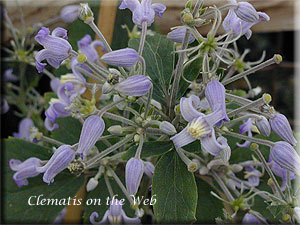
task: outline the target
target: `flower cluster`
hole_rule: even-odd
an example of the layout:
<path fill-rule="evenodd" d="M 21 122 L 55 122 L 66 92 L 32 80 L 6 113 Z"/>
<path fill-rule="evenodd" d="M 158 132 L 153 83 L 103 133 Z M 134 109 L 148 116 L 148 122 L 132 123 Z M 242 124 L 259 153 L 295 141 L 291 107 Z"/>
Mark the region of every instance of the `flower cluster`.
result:
<path fill-rule="evenodd" d="M 174 59 L 175 66 L 172 74 L 162 74 L 166 87 L 153 81 L 159 74 L 153 75 L 153 67 L 163 64 L 163 59 L 158 56 L 155 60 L 160 62 L 147 61 L 147 54 L 159 55 L 147 47 L 147 32 L 157 16 L 162 18 L 166 8 L 162 3 L 154 3 L 150 0 L 123 0 L 118 9 L 129 9 L 132 14 L 132 21 L 141 31 L 138 36 L 138 46 L 113 50 L 104 37 L 100 29 L 95 25 L 93 13 L 88 4 L 72 5 L 65 7 L 61 12 L 59 18 L 68 23 L 75 21 L 78 17 L 91 27 L 99 39 L 93 41 L 91 35 L 84 35 L 77 43 L 77 50 L 70 45 L 66 29 L 58 27 L 51 32 L 48 28 L 40 25 L 34 40 L 44 48 L 33 55 L 38 73 L 46 73 L 49 77 L 53 96 L 47 103 L 43 128 L 39 130 L 37 123 L 29 113 L 19 124 L 19 131 L 12 136 L 43 145 L 53 146 L 53 154 L 47 161 L 32 156 L 22 162 L 18 159 L 10 159 L 9 166 L 14 173 L 13 178 L 18 187 L 29 185 L 30 178 L 43 174 L 43 181 L 50 185 L 58 174 L 67 169 L 73 174 L 87 177 L 86 191 L 90 192 L 96 189 L 100 182 L 104 182 L 111 197 L 115 196 L 111 180 L 118 185 L 127 199 L 136 216 L 131 218 L 127 216 L 122 208 L 122 201 L 112 198 L 109 208 L 98 222 L 99 213 L 93 212 L 89 217 L 91 224 L 140 224 L 143 213 L 153 214 L 150 208 L 146 210 L 132 199 L 143 191 L 151 191 L 151 182 L 156 173 L 155 167 L 158 155 L 165 153 L 156 153 L 151 144 L 167 144 L 186 166 L 186 172 L 207 180 L 212 180 L 211 185 L 222 194 L 210 193 L 227 205 L 223 218 L 216 219 L 222 224 L 236 222 L 247 224 L 269 223 L 266 219 L 251 206 L 256 196 L 262 197 L 271 206 L 285 206 L 285 222 L 294 223 L 299 211 L 291 183 L 300 173 L 300 157 L 295 149 L 297 143 L 288 119 L 270 105 L 272 98 L 268 93 L 261 93 L 260 87 L 252 88 L 247 76 L 271 64 L 278 64 L 283 60 L 279 54 L 264 62 L 264 56 L 256 62 L 245 62 L 246 50 L 242 55 L 238 51 L 236 41 L 244 36 L 248 39 L 252 36 L 251 26 L 270 19 L 266 13 L 259 12 L 249 3 L 232 0 L 227 5 L 220 7 L 204 7 L 202 1 L 198 0 L 194 6 L 189 0 L 181 14 L 182 25 L 173 28 L 165 39 L 170 45 L 174 44 L 175 51 L 167 54 L 179 54 Z M 46 136 L 51 132 L 60 128 L 57 119 L 73 117 L 82 124 L 80 135 L 72 146 Z M 245 79 L 249 87 L 249 92 L 241 96 L 226 86 L 239 79 Z M 196 67 L 200 71 L 192 82 L 187 79 L 184 72 L 195 60 L 201 60 L 201 64 Z M 65 66 L 69 69 L 69 73 L 56 77 L 46 68 L 47 64 L 56 69 Z M 238 163 L 231 155 L 247 151 L 252 157 Z M 5 82 L 14 82 L 19 79 L 9 70 L 4 74 Z M 210 23 L 211 27 L 207 35 L 202 35 L 197 28 Z M 270 178 L 267 182 L 272 191 L 259 190 L 267 174 Z M 184 94 L 180 95 L 180 83 L 191 84 Z M 2 111 L 8 111 L 6 101 L 2 98 Z M 271 135 L 276 134 L 280 141 L 268 140 Z M 267 146 L 270 152 L 262 154 L 261 146 Z M 219 35 L 217 32 L 222 25 L 226 33 Z M 191 145 L 199 147 L 199 151 L 191 150 Z M 222 19 L 223 10 L 227 12 L 226 18 Z M 158 90 L 163 90 L 163 101 Z M 277 176 L 282 180 L 280 186 L 277 180 Z M 124 182 L 118 177 L 124 174 Z M 224 74 L 219 71 L 225 68 Z"/>

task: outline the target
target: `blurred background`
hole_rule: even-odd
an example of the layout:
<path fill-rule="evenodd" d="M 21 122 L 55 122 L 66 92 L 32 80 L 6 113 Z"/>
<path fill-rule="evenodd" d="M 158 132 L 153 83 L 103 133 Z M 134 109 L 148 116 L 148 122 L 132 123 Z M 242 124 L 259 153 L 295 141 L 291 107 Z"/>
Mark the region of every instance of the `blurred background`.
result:
<path fill-rule="evenodd" d="M 294 37 L 295 31 L 295 1 L 279 0 L 259 0 L 255 1 L 250 1 L 258 11 L 266 12 L 271 17 L 271 21 L 258 24 L 253 27 L 253 35 L 249 41 L 244 37 L 237 42 L 241 53 L 248 48 L 252 51 L 246 56 L 246 61 L 256 61 L 260 59 L 264 49 L 266 52 L 266 59 L 272 58 L 274 54 L 281 54 L 283 57 L 283 62 L 279 65 L 273 65 L 251 75 L 249 79 L 254 87 L 260 86 L 263 92 L 271 93 L 273 99 L 272 104 L 276 110 L 286 115 L 293 127 L 294 123 L 294 92 L 295 70 L 298 65 L 295 62 L 295 42 Z M 73 0 L 63 0 L 65 1 L 51 0 L 40 1 L 32 0 L 8 0 L 0 2 L 1 11 L 5 8 L 15 27 L 21 30 L 26 29 L 40 22 L 46 23 L 50 20 L 58 17 L 63 6 L 79 3 L 81 1 Z M 133 27 L 131 19 L 131 14 L 129 10 L 118 10 L 118 6 L 121 2 L 117 0 L 88 1 L 95 15 L 95 20 L 108 41 L 112 45 L 112 49 L 117 49 L 126 47 L 129 39 L 128 38 L 127 30 L 120 26 L 126 24 L 131 31 Z M 166 35 L 173 26 L 180 25 L 180 20 L 179 15 L 185 4 L 185 0 L 155 0 L 152 2 L 159 2 L 163 3 L 167 6 L 167 10 L 162 19 L 157 18 L 155 25 L 151 29 Z M 81 39 L 85 34 L 89 34 L 93 37 L 96 37 L 89 27 L 81 21 L 77 20 L 69 25 L 58 20 L 50 26 L 50 31 L 58 26 L 66 28 L 68 31 L 69 41 L 74 49 L 77 49 L 77 41 Z M 11 135 L 18 130 L 18 124 L 21 119 L 13 113 L 18 109 L 12 106 L 6 114 L 1 115 L 1 138 L 5 138 Z M 51 91 L 48 77 L 37 73 L 35 67 L 29 66 L 26 69 L 26 75 L 38 82 L 37 89 L 42 96 L 45 92 Z M 7 69 L 11 67 L 14 69 L 14 74 L 18 75 L 19 68 L 18 63 L 7 63 L 2 60 L 8 54 L 1 49 L 1 74 Z M 12 38 L 3 25 L 3 18 L 1 18 L 1 45 L 11 49 L 10 42 Z M 241 88 L 248 92 L 246 83 L 242 80 L 229 87 L 230 89 Z M 76 210 L 72 209 L 69 214 L 69 222 L 76 222 L 80 221 L 80 217 L 76 216 Z M 215 0 L 206 0 L 205 4 L 214 5 L 223 5 L 227 1 Z M 67 72 L 63 69 L 51 71 L 58 76 Z M 209 27 L 202 27 L 198 30 L 203 34 L 207 33 Z M 41 47 L 36 45 L 36 51 Z M 224 32 L 220 29 L 219 33 Z"/>

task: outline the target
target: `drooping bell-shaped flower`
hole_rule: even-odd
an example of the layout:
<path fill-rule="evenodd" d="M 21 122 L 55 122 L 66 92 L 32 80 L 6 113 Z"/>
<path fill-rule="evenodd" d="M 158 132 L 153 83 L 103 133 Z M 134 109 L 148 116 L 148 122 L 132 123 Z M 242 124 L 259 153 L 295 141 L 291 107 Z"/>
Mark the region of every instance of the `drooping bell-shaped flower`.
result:
<path fill-rule="evenodd" d="M 258 16 L 259 16 L 258 20 L 257 20 L 253 22 L 248 22 L 239 18 L 234 10 L 235 9 L 229 9 L 228 13 L 223 22 L 223 27 L 226 32 L 232 32 L 232 36 L 233 38 L 238 36 L 241 32 L 241 35 L 245 35 L 247 39 L 251 39 L 250 38 L 252 35 L 251 27 L 256 24 L 263 21 L 269 21 L 270 19 L 270 17 L 265 13 L 261 12 L 257 12 Z"/>
<path fill-rule="evenodd" d="M 80 5 L 76 5 L 76 4 L 74 5 L 69 5 L 62 8 L 60 12 L 60 19 L 66 23 L 71 23 L 77 19 L 78 17 Z"/>
<path fill-rule="evenodd" d="M 126 79 L 115 85 L 115 90 L 119 92 L 120 94 L 130 96 L 141 96 L 146 95 L 149 91 L 152 85 L 152 83 L 150 79 L 146 76 L 142 75 L 133 75 Z"/>
<path fill-rule="evenodd" d="M 35 37 L 35 40 L 44 47 L 44 49 L 39 51 L 36 55 L 35 57 L 36 61 L 36 67 L 39 73 L 41 73 L 46 65 L 46 63 L 42 63 L 43 60 L 46 60 L 48 64 L 57 69 L 59 68 L 62 62 L 70 56 L 72 49 L 71 45 L 69 43 L 66 39 L 68 38 L 67 35 L 67 30 L 66 30 L 62 28 L 58 27 L 53 30 L 51 35 L 50 36 L 50 31 L 48 28 L 42 27 L 38 33 Z"/>
<path fill-rule="evenodd" d="M 96 143 L 103 133 L 105 127 L 105 123 L 101 117 L 94 115 L 90 115 L 85 121 L 82 128 L 80 137 L 78 145 L 77 154 L 80 154 L 82 158 L 85 158 L 88 153 L 90 150 Z"/>
<path fill-rule="evenodd" d="M 132 13 L 132 19 L 135 24 L 141 27 L 143 22 L 146 22 L 148 26 L 151 26 L 154 21 L 155 17 L 155 14 L 160 17 L 162 17 L 165 10 L 166 10 L 166 6 L 160 3 L 156 3 L 152 4 L 152 0 L 142 0 L 140 3 L 139 0 L 123 0 L 119 8 L 120 9 L 124 9 L 128 8 Z"/>
<path fill-rule="evenodd" d="M 177 133 L 176 128 L 175 129 L 174 125 L 167 121 L 162 121 L 159 127 L 159 128 L 162 132 L 168 135 L 173 135 Z"/>
<path fill-rule="evenodd" d="M 104 54 L 101 58 L 101 59 L 103 62 L 113 66 L 119 66 L 128 68 L 133 66 L 138 62 L 139 58 L 137 51 L 131 48 L 124 48 L 126 49 L 122 49 L 114 51 Z"/>
<path fill-rule="evenodd" d="M 70 145 L 62 145 L 56 150 L 48 162 L 42 167 L 38 167 L 37 170 L 40 173 L 44 173 L 43 178 L 44 182 L 49 184 L 54 182 L 54 177 L 59 173 L 68 167 L 68 166 L 75 158 L 75 152 L 71 147 Z"/>
<path fill-rule="evenodd" d="M 19 76 L 18 78 L 14 73 L 13 75 L 13 70 L 14 69 L 10 68 L 6 70 L 5 69 L 3 76 L 3 82 L 13 82 L 19 80 Z"/>
<path fill-rule="evenodd" d="M 134 157 L 135 158 L 132 158 L 127 162 L 125 170 L 125 179 L 127 191 L 128 191 L 130 195 L 135 195 L 137 192 L 140 185 L 141 180 L 144 172 L 144 164 L 142 160 Z"/>
<path fill-rule="evenodd" d="M 2 96 L 1 99 L 1 114 L 4 114 L 8 112 L 10 108 L 8 103 L 6 99 Z"/>
<path fill-rule="evenodd" d="M 186 28 L 178 28 L 168 33 L 167 38 L 173 41 L 174 42 L 179 43 L 183 43 L 184 38 L 187 30 Z M 195 40 L 195 38 L 193 34 L 191 34 L 189 38 L 189 39 L 188 43 L 190 44 L 194 42 Z"/>
<path fill-rule="evenodd" d="M 249 137 L 252 137 L 252 130 L 253 124 L 253 120 L 252 118 L 248 118 L 248 119 L 244 121 L 244 122 L 239 128 L 241 134 L 243 134 L 247 133 L 248 138 Z M 242 144 L 237 143 L 237 146 L 242 148 L 246 148 L 250 146 L 251 142 L 250 141 L 246 141 Z"/>
<path fill-rule="evenodd" d="M 282 190 L 283 192 L 286 188 L 286 186 L 288 179 L 287 175 L 287 171 L 288 170 L 284 169 L 274 161 L 272 159 L 271 155 L 269 155 L 269 159 L 268 162 L 270 167 L 274 174 L 282 179 L 281 191 Z M 290 172 L 290 180 L 292 180 L 296 178 L 294 173 L 292 172 Z"/>
<path fill-rule="evenodd" d="M 259 19 L 259 15 L 255 8 L 249 3 L 247 2 L 239 2 L 236 9 L 235 7 L 234 10 L 236 14 L 241 20 L 252 23 L 258 21 Z"/>
<path fill-rule="evenodd" d="M 249 213 L 246 213 L 242 221 L 242 224 L 244 225 L 248 225 L 263 224 L 268 224 L 266 219 L 261 216 L 260 217 L 263 221 L 261 222 L 258 218 L 253 215 Z"/>
<path fill-rule="evenodd" d="M 153 176 L 155 167 L 154 166 L 151 162 L 145 161 L 144 164 L 144 172 L 149 178 L 153 178 L 151 177 Z"/>
<path fill-rule="evenodd" d="M 277 113 L 274 117 L 273 117 L 269 119 L 270 124 L 273 131 L 284 140 L 288 142 L 292 145 L 295 146 L 297 142 L 294 136 L 290 125 L 286 117 L 282 114 Z"/>
<path fill-rule="evenodd" d="M 249 185 L 247 186 L 255 187 L 259 185 L 260 181 L 260 177 L 262 176 L 261 172 L 256 169 L 252 166 L 246 166 L 245 169 L 245 178 L 248 180 L 244 180 L 243 183 Z M 242 186 L 240 182 L 234 182 L 237 188 L 241 188 Z M 244 186 L 243 187 L 244 189 L 248 189 L 248 187 Z M 233 176 L 235 176 L 234 173 Z"/>
<path fill-rule="evenodd" d="M 30 139 L 30 128 L 34 126 L 33 121 L 29 118 L 24 118 L 24 120 L 23 118 L 19 124 L 19 126 L 18 133 L 14 132 L 13 135 L 15 137 L 23 139 L 29 141 Z"/>
<path fill-rule="evenodd" d="M 217 125 L 221 125 L 222 121 L 227 122 L 229 121 L 229 119 L 226 112 L 225 95 L 225 89 L 223 85 L 218 81 L 216 80 L 211 80 L 207 85 L 205 91 L 205 95 L 212 110 L 213 111 L 219 110 L 220 107 L 223 112 L 223 117 L 221 121 L 217 121 Z"/>
<path fill-rule="evenodd" d="M 114 199 L 110 204 L 110 208 L 105 212 L 104 216 L 101 221 L 97 222 L 94 219 L 99 217 L 99 214 L 97 212 L 93 212 L 90 216 L 90 221 L 93 225 L 108 224 L 141 224 L 141 222 L 139 218 L 137 217 L 131 218 L 127 217 L 125 213 L 122 208 L 122 202 L 116 199 Z"/>
<path fill-rule="evenodd" d="M 261 134 L 265 136 L 269 136 L 271 132 L 271 127 L 269 121 L 263 116 L 261 116 L 261 119 L 255 119 L 255 122 L 257 127 Z"/>
<path fill-rule="evenodd" d="M 50 86 L 53 91 L 53 92 L 57 93 L 58 89 L 60 85 L 60 79 L 59 78 L 55 78 L 50 81 Z"/>
<path fill-rule="evenodd" d="M 300 157 L 297 153 L 295 149 L 288 143 L 283 141 L 280 141 L 275 143 L 275 145 L 271 148 L 270 152 L 270 156 L 275 163 L 276 163 L 283 168 L 295 173 L 296 175 L 300 175 Z"/>
<path fill-rule="evenodd" d="M 27 178 L 35 177 L 36 176 L 40 174 L 41 173 L 37 171 L 37 167 L 41 166 L 41 160 L 37 158 L 33 157 L 32 157 L 22 162 L 20 160 L 12 159 L 9 160 L 9 166 L 11 170 L 16 171 L 16 172 L 13 176 L 13 178 L 15 182 L 18 186 L 19 187 L 23 186 L 28 185 L 28 181 Z"/>
<path fill-rule="evenodd" d="M 105 47 L 102 41 L 98 40 L 96 40 L 92 41 L 91 36 L 87 34 L 82 39 L 77 42 L 79 50 L 84 54 L 85 54 L 90 61 L 94 62 L 98 61 L 99 57 L 96 47 L 102 47 L 102 52 L 106 51 Z"/>

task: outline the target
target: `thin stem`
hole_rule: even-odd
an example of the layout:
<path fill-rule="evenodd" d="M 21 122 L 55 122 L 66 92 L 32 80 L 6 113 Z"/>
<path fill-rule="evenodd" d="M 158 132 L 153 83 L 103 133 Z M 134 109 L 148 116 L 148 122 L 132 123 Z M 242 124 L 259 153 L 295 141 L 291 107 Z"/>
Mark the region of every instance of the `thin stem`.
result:
<path fill-rule="evenodd" d="M 174 79 L 172 85 L 170 98 L 169 105 L 169 116 L 171 116 L 172 117 L 174 112 L 172 110 L 175 104 L 179 87 L 179 83 L 183 72 L 183 66 L 186 53 L 187 52 L 181 52 L 179 55 L 179 57 L 177 65 L 175 71 Z M 189 39 L 191 34 L 191 30 L 187 29 L 184 39 L 182 43 L 182 47 L 181 50 L 185 50 L 188 46 Z M 202 1 L 198 0 L 195 7 L 194 6 L 193 16 L 197 16 L 196 15 L 201 7 Z"/>
<path fill-rule="evenodd" d="M 139 126 L 136 123 L 128 119 L 121 116 L 117 115 L 107 112 L 106 111 L 103 115 L 104 118 L 106 118 L 121 122 L 125 124 L 130 125 L 135 127 Z"/>
<path fill-rule="evenodd" d="M 124 97 L 123 99 L 119 100 L 108 105 L 104 107 L 100 110 L 98 111 L 97 115 L 101 117 L 102 117 L 104 113 L 112 108 L 118 104 L 126 100 Z"/>
<path fill-rule="evenodd" d="M 129 135 L 120 141 L 103 151 L 86 162 L 86 167 L 84 168 L 88 169 L 90 168 L 96 163 L 104 157 L 120 147 L 124 145 L 130 141 L 131 141 L 134 135 L 135 134 L 131 134 Z"/>
<path fill-rule="evenodd" d="M 260 144 L 270 147 L 273 147 L 274 146 L 274 142 L 266 140 L 256 138 L 252 137 L 250 137 L 243 135 L 228 131 L 222 130 L 218 128 L 216 128 L 219 132 L 225 135 L 227 135 L 238 138 L 244 140 Z"/>
<path fill-rule="evenodd" d="M 110 183 L 108 178 L 106 174 L 104 174 L 104 179 L 108 190 L 111 197 L 112 199 L 114 195 L 114 194 Z"/>
<path fill-rule="evenodd" d="M 149 91 L 146 105 L 145 109 L 144 118 L 145 119 L 147 118 L 150 107 L 151 99 L 152 99 L 153 89 L 153 85 L 152 85 Z"/>
<path fill-rule="evenodd" d="M 230 121 L 231 122 L 226 123 L 226 127 L 231 126 L 232 126 L 238 122 L 245 120 L 249 118 L 254 118 L 258 120 L 260 120 L 262 117 L 256 114 L 247 114 L 242 116 L 241 116 L 235 119 Z"/>
<path fill-rule="evenodd" d="M 142 148 L 144 143 L 144 135 L 140 135 L 140 139 L 138 147 L 136 151 L 135 158 L 138 158 L 139 159 L 141 155 Z"/>
<path fill-rule="evenodd" d="M 235 199 L 234 198 L 229 190 L 220 177 L 215 171 L 210 172 L 212 173 L 212 175 L 221 188 L 224 192 L 229 202 L 234 202 Z"/>
<path fill-rule="evenodd" d="M 187 166 L 192 162 L 183 152 L 181 148 L 175 148 L 178 154 L 182 160 Z"/>
<path fill-rule="evenodd" d="M 271 169 L 266 161 L 264 157 L 260 151 L 258 147 L 253 149 L 255 150 L 254 151 L 260 159 L 264 166 L 271 179 L 272 179 L 278 192 L 283 200 L 285 200 L 285 197 L 273 173 Z"/>
<path fill-rule="evenodd" d="M 134 203 L 134 202 L 132 198 L 123 184 L 113 169 L 109 167 L 107 167 L 108 170 L 111 174 L 115 180 L 117 184 L 118 184 L 122 191 L 123 192 L 130 203 L 132 206 Z"/>
<path fill-rule="evenodd" d="M 236 75 L 236 76 L 230 78 L 224 81 L 222 81 L 222 83 L 224 86 L 242 78 L 251 74 L 252 74 L 257 71 L 262 69 L 275 63 L 280 63 L 280 60 L 278 60 L 278 55 L 274 55 L 274 57 L 254 67 L 253 67 L 246 71 Z"/>
<path fill-rule="evenodd" d="M 150 128 L 146 128 L 146 133 L 158 135 L 166 134 L 164 133 L 159 129 L 157 128 L 152 128 L 148 127 Z"/>
<path fill-rule="evenodd" d="M 77 70 L 81 73 L 82 73 L 88 77 L 93 79 L 99 82 L 103 83 L 104 81 L 104 80 L 87 71 L 82 68 L 78 66 L 76 66 L 76 70 Z M 102 78 L 104 78 L 103 76 Z"/>
<path fill-rule="evenodd" d="M 265 95 L 263 95 L 263 96 L 255 101 L 252 102 L 239 108 L 232 111 L 227 114 L 229 118 L 230 117 L 236 115 L 240 113 L 256 107 L 258 107 L 266 103 L 267 103 L 265 99 Z"/>
<path fill-rule="evenodd" d="M 59 146 L 63 145 L 65 144 L 61 142 L 51 138 L 44 136 L 42 136 L 41 139 L 41 141 L 43 141 Z"/>
<path fill-rule="evenodd" d="M 141 57 L 142 55 L 145 43 L 146 36 L 147 32 L 147 22 L 145 21 L 143 22 L 142 23 L 142 32 L 139 45 L 138 53 Z"/>

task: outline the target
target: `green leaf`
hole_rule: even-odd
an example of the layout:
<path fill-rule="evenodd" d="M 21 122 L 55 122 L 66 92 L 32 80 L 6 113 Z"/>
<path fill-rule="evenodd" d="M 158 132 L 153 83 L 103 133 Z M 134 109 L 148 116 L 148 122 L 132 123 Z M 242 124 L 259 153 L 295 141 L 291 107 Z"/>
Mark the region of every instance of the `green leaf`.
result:
<path fill-rule="evenodd" d="M 43 182 L 42 175 L 28 179 L 30 185 L 18 188 L 12 178 L 14 171 L 9 170 L 9 159 L 17 159 L 23 161 L 31 157 L 37 157 L 43 160 L 47 160 L 50 158 L 52 150 L 20 139 L 12 138 L 4 140 L 5 151 L 4 154 L 5 155 L 4 159 L 5 164 L 4 171 L 4 193 L 3 212 L 5 223 L 31 223 L 52 223 L 61 210 L 66 206 L 62 204 L 67 204 L 69 196 L 71 198 L 75 196 L 80 187 L 83 183 L 83 178 L 81 177 L 77 178 L 69 173 L 68 171 L 64 171 L 55 177 L 55 182 L 49 185 Z M 58 199 L 58 205 L 36 205 L 38 196 L 42 199 Z M 31 204 L 36 204 L 31 206 L 28 204 L 29 198 Z"/>
<path fill-rule="evenodd" d="M 223 213 L 223 205 L 221 201 L 214 197 L 210 194 L 210 191 L 214 191 L 213 190 L 209 184 L 201 179 L 197 177 L 196 178 L 196 182 L 198 190 L 198 200 L 196 213 L 197 223 L 206 224 L 214 224 L 215 222 L 215 218 L 220 217 L 222 217 Z"/>
<path fill-rule="evenodd" d="M 175 151 L 171 151 L 164 154 L 158 162 L 156 166 L 153 178 L 152 192 L 153 196 L 155 196 L 157 200 L 156 204 L 154 206 L 154 213 L 156 218 L 159 223 L 190 223 L 196 220 L 195 216 L 197 203 L 197 188 L 195 180 L 194 175 L 187 170 L 187 167 L 184 163 L 179 157 Z"/>
<path fill-rule="evenodd" d="M 59 126 L 60 127 L 56 130 L 52 132 L 52 138 L 53 138 L 63 143 L 67 144 L 72 145 L 78 142 L 80 136 L 81 130 L 82 125 L 81 124 L 79 121 L 71 117 L 66 117 L 68 118 L 60 118 L 56 120 L 56 122 Z"/>
<path fill-rule="evenodd" d="M 201 57 L 194 61 L 184 69 L 184 76 L 187 80 L 192 81 L 196 80 L 199 75 L 202 68 L 202 61 L 203 63 L 202 57 Z M 184 95 L 190 84 L 185 81 L 182 78 L 179 84 L 179 89 L 177 98 L 181 98 Z"/>
<path fill-rule="evenodd" d="M 145 158 L 162 155 L 163 154 L 172 149 L 172 142 L 168 141 L 161 141 L 159 142 L 148 142 L 144 143 L 143 148 L 141 154 L 141 158 Z M 131 146 L 128 151 L 126 151 L 122 157 L 122 159 L 127 160 L 128 160 L 133 157 L 134 157 L 137 147 L 138 146 Z"/>
<path fill-rule="evenodd" d="M 174 43 L 166 38 L 166 36 L 159 35 L 158 33 L 153 36 L 147 36 L 143 53 L 143 56 L 147 64 L 146 69 L 147 74 L 151 77 L 153 85 L 154 85 L 153 98 L 161 103 L 165 106 L 166 100 L 169 85 L 171 77 L 173 71 L 175 58 L 173 53 L 174 49 Z M 139 39 L 133 39 L 129 41 L 129 47 L 138 50 L 139 44 Z"/>

